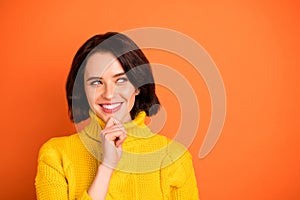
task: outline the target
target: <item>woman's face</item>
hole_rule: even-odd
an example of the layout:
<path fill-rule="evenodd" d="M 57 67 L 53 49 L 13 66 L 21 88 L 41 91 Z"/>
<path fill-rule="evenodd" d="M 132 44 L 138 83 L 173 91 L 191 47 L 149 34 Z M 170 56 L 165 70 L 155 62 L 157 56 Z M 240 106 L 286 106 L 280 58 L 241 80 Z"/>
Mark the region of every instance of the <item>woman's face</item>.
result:
<path fill-rule="evenodd" d="M 106 122 L 110 117 L 113 117 L 121 122 L 127 122 L 131 120 L 130 112 L 133 106 L 135 101 L 135 97 L 139 92 L 139 90 L 136 90 L 127 77 L 121 65 L 114 55 L 110 53 L 104 53 L 100 52 L 94 54 L 88 58 L 85 70 L 84 79 L 84 83 L 87 99 L 91 109 L 96 113 L 98 117 L 99 117 Z"/>

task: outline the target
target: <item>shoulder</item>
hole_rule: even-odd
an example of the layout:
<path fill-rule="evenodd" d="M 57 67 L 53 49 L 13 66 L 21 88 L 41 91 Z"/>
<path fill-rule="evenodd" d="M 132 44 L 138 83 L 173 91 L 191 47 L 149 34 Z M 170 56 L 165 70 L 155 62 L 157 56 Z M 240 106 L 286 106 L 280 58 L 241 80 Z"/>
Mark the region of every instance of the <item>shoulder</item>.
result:
<path fill-rule="evenodd" d="M 61 157 L 64 151 L 69 148 L 72 143 L 76 143 L 76 140 L 79 140 L 78 135 L 79 134 L 72 134 L 74 135 L 59 137 L 55 137 L 50 139 L 42 145 L 42 146 L 39 151 L 39 153 L 38 160 L 49 159 L 49 157 L 53 158 L 57 158 Z"/>
<path fill-rule="evenodd" d="M 182 144 L 179 142 L 167 138 L 166 150 L 166 154 L 164 159 L 163 160 L 163 164 L 161 164 L 165 167 L 170 166 L 172 166 L 176 168 L 182 165 L 182 164 L 189 163 L 192 161 L 192 156 L 188 149 Z"/>
<path fill-rule="evenodd" d="M 164 159 L 162 164 L 164 176 L 165 176 L 172 181 L 171 185 L 178 186 L 183 186 L 186 181 L 187 180 L 191 177 L 194 177 L 194 170 L 193 165 L 192 156 L 188 149 L 180 143 L 178 142 L 173 140 L 169 140 L 168 151 L 168 152 Z"/>
<path fill-rule="evenodd" d="M 148 146 L 152 146 L 154 147 L 150 149 L 153 151 L 153 150 L 157 151 L 159 155 L 163 157 L 163 166 L 168 166 L 171 164 L 183 162 L 193 159 L 189 151 L 184 145 L 177 141 L 173 139 L 171 139 L 163 135 L 159 134 L 153 134 L 151 138 L 147 141 L 146 139 L 147 143 L 143 145 L 143 149 L 147 149 Z"/>
<path fill-rule="evenodd" d="M 191 160 L 191 155 L 188 150 L 184 145 L 177 141 L 169 138 L 163 135 L 159 134 L 153 134 L 153 136 L 150 143 L 156 144 L 155 145 L 156 147 L 165 151 L 166 155 L 170 159 L 174 161 L 177 160 L 183 156 L 183 157 L 188 159 L 189 157 Z"/>

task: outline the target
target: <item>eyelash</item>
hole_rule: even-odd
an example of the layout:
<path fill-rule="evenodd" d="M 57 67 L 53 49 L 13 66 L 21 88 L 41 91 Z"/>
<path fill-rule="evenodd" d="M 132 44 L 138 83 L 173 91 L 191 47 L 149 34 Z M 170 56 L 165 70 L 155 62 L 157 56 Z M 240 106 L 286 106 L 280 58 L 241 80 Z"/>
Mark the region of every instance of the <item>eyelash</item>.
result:
<path fill-rule="evenodd" d="M 94 81 L 90 82 L 90 85 L 94 86 L 102 84 L 103 83 L 99 80 Z"/>
<path fill-rule="evenodd" d="M 120 82 L 118 83 L 123 83 L 127 81 L 128 79 L 124 77 L 120 77 L 122 78 L 117 79 L 117 83 Z M 121 81 L 121 82 L 118 81 L 122 80 Z"/>
<path fill-rule="evenodd" d="M 97 81 L 92 81 L 90 84 L 90 85 L 95 86 L 102 85 L 103 83 L 99 80 L 95 80 Z M 124 77 L 118 79 L 117 78 L 116 83 L 123 83 L 127 81 L 128 81 L 128 79 Z"/>

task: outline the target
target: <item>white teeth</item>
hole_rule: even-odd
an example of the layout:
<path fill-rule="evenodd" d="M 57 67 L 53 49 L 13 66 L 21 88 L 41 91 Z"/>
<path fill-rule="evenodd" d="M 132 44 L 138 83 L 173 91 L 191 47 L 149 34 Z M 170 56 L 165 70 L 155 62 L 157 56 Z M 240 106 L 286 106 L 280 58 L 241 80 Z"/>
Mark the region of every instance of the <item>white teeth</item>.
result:
<path fill-rule="evenodd" d="M 119 106 L 120 105 L 122 104 L 120 103 L 117 103 L 113 104 L 108 104 L 102 105 L 103 108 L 108 109 L 113 109 Z"/>

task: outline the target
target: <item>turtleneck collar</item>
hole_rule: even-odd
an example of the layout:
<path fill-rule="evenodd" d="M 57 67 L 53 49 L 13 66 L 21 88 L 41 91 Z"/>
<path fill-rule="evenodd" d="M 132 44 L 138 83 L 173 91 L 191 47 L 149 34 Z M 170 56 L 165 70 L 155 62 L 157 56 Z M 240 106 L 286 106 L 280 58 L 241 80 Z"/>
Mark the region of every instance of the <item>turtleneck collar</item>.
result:
<path fill-rule="evenodd" d="M 145 110 L 138 113 L 138 114 L 134 119 L 128 122 L 122 124 L 125 128 L 128 136 L 124 144 L 137 139 L 146 138 L 150 137 L 154 135 L 150 130 L 144 123 L 146 116 Z M 100 133 L 105 127 L 105 122 L 100 118 L 92 111 L 90 109 L 89 113 L 90 117 L 90 122 L 83 130 L 88 137 L 92 139 L 100 142 Z"/>
<path fill-rule="evenodd" d="M 81 141 L 86 148 L 98 161 L 102 161 L 102 151 L 101 138 L 100 134 L 105 126 L 105 122 L 97 116 L 94 112 L 90 111 L 89 113 L 90 117 L 90 123 L 81 131 L 78 134 Z M 138 144 L 143 142 L 145 138 L 146 139 L 155 136 L 151 131 L 144 123 L 145 118 L 147 114 L 143 111 L 136 116 L 134 120 L 123 124 L 125 128 L 127 133 L 127 137 L 122 146 L 124 152 L 123 153 L 130 149 L 135 148 Z"/>
<path fill-rule="evenodd" d="M 141 126 L 141 127 L 145 127 L 146 125 L 144 123 L 146 115 L 145 111 L 142 111 L 138 113 L 138 114 L 132 121 L 124 123 L 122 124 L 126 127 L 124 128 L 128 128 L 134 125 Z M 101 129 L 104 129 L 106 124 L 103 120 L 96 115 L 93 111 L 89 110 L 89 114 L 92 121 L 95 120 L 99 124 Z"/>
<path fill-rule="evenodd" d="M 168 165 L 173 162 L 173 158 L 177 158 L 185 151 L 179 149 L 178 143 L 170 142 L 164 137 L 157 137 L 144 123 L 146 112 L 141 112 L 131 121 L 123 124 L 127 133 L 127 137 L 122 146 L 122 157 L 118 165 L 117 169 L 121 171 L 133 173 L 144 173 L 156 170 Z M 96 160 L 98 165 L 103 159 L 103 152 L 101 143 L 102 143 L 100 134 L 102 129 L 105 128 L 105 123 L 94 113 L 90 111 L 90 122 L 82 131 L 78 133 L 80 140 L 89 152 Z M 167 156 L 169 152 L 173 155 Z"/>

